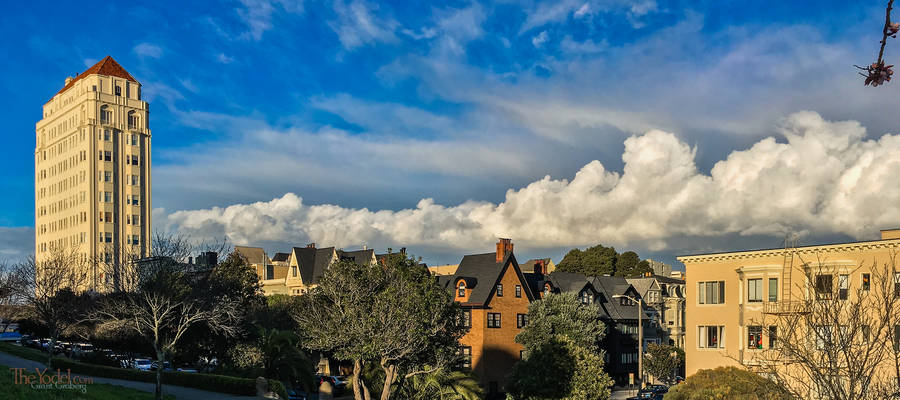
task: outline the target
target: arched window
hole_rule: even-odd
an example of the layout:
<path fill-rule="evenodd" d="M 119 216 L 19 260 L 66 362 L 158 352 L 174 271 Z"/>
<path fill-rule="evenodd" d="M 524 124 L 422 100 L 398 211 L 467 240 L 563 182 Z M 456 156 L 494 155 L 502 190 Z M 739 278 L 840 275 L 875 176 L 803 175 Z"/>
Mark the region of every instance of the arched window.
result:
<path fill-rule="evenodd" d="M 465 297 L 465 293 L 466 287 L 465 281 L 460 281 L 458 288 L 458 294 L 457 292 L 458 297 Z"/>

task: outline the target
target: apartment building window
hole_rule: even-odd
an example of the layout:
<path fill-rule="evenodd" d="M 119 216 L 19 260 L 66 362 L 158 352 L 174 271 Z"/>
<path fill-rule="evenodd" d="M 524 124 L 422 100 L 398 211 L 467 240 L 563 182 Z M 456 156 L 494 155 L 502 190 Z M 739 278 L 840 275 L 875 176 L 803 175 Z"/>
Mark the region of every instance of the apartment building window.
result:
<path fill-rule="evenodd" d="M 870 274 L 868 273 L 865 273 L 861 274 L 861 286 L 862 290 L 869 291 L 870 289 L 870 281 L 871 283 Z"/>
<path fill-rule="evenodd" d="M 111 141 L 111 134 L 109 130 L 108 129 L 104 129 L 103 132 L 103 140 L 106 141 Z"/>
<path fill-rule="evenodd" d="M 503 297 L 503 285 L 501 284 L 497 284 L 496 287 L 496 295 L 499 297 Z"/>
<path fill-rule="evenodd" d="M 457 353 L 459 357 L 459 362 L 457 368 L 465 370 L 471 369 L 472 354 L 472 350 L 471 346 L 460 346 Z"/>
<path fill-rule="evenodd" d="M 771 350 L 771 348 L 776 348 L 777 332 L 777 326 L 769 326 L 768 329 L 768 346 Z"/>
<path fill-rule="evenodd" d="M 699 282 L 698 296 L 700 304 L 723 304 L 725 295 L 725 281 L 710 281 L 708 282 Z"/>
<path fill-rule="evenodd" d="M 132 242 L 133 245 L 139 245 L 140 242 L 139 237 L 138 235 L 133 235 Z"/>
<path fill-rule="evenodd" d="M 488 313 L 487 326 L 489 328 L 501 328 L 501 314 L 499 313 Z"/>
<path fill-rule="evenodd" d="M 900 297 L 900 273 L 894 273 L 894 293 L 895 297 Z"/>
<path fill-rule="evenodd" d="M 104 202 L 109 203 L 113 202 L 112 201 L 112 193 L 110 192 L 103 192 L 104 196 Z"/>
<path fill-rule="evenodd" d="M 103 161 L 103 151 L 99 151 L 99 161 Z"/>
<path fill-rule="evenodd" d="M 112 217 L 112 213 L 110 212 L 104 212 L 105 216 L 105 221 L 108 223 L 112 223 L 113 221 Z"/>
<path fill-rule="evenodd" d="M 136 134 L 132 134 L 130 135 L 131 139 L 131 145 L 138 145 L 138 135 Z"/>
<path fill-rule="evenodd" d="M 115 86 L 115 95 L 117 96 L 121 96 L 121 87 L 119 86 Z"/>
<path fill-rule="evenodd" d="M 893 348 L 895 352 L 899 350 L 900 350 L 900 325 L 895 325 L 894 327 L 893 344 Z"/>
<path fill-rule="evenodd" d="M 517 314 L 517 328 L 522 329 L 520 328 L 524 328 L 527 324 L 527 314 Z"/>
<path fill-rule="evenodd" d="M 111 182 L 112 180 L 112 172 L 110 171 L 104 171 L 104 181 L 107 182 Z"/>
<path fill-rule="evenodd" d="M 131 175 L 131 185 L 135 185 L 135 186 L 139 184 L 139 179 L 138 181 L 139 176 L 137 175 Z"/>
<path fill-rule="evenodd" d="M 521 285 L 516 285 L 515 288 L 515 297 L 517 298 L 521 298 L 522 292 L 522 290 Z"/>
<path fill-rule="evenodd" d="M 748 336 L 748 340 L 747 349 L 763 349 L 762 326 L 748 326 L 747 329 Z"/>
<path fill-rule="evenodd" d="M 816 295 L 817 299 L 831 299 L 832 297 L 833 279 L 832 275 L 828 274 L 815 275 L 815 287 Z"/>
<path fill-rule="evenodd" d="M 105 235 L 105 242 L 107 243 L 111 243 L 112 241 L 112 233 L 110 232 L 106 232 Z"/>
<path fill-rule="evenodd" d="M 458 291 L 457 296 L 460 297 L 465 297 L 465 293 L 466 287 L 465 281 L 460 281 L 458 288 Z"/>
<path fill-rule="evenodd" d="M 778 298 L 778 278 L 768 278 L 768 302 L 777 302 Z"/>
<path fill-rule="evenodd" d="M 111 151 L 104 151 L 104 157 L 105 161 L 112 161 L 112 155 Z"/>
<path fill-rule="evenodd" d="M 133 195 L 132 198 L 132 205 L 136 205 L 135 206 L 139 205 L 138 195 Z"/>
<path fill-rule="evenodd" d="M 724 348 L 724 326 L 699 326 L 698 328 L 699 348 Z"/>
<path fill-rule="evenodd" d="M 839 286 L 838 284 L 839 290 L 838 294 L 840 300 L 846 300 L 848 296 L 849 288 L 849 275 L 841 274 L 839 277 Z"/>
<path fill-rule="evenodd" d="M 140 225 L 140 222 L 139 215 L 133 215 L 132 218 L 132 224 L 138 226 L 136 225 Z"/>
<path fill-rule="evenodd" d="M 467 309 L 463 310 L 463 319 L 462 321 L 463 327 L 471 328 L 471 321 L 472 319 L 471 314 L 471 309 Z"/>
<path fill-rule="evenodd" d="M 762 279 L 748 279 L 748 302 L 762 302 L 763 297 L 762 290 L 763 290 L 762 283 Z"/>
<path fill-rule="evenodd" d="M 816 341 L 816 350 L 824 350 L 832 345 L 833 327 L 825 325 L 820 325 L 815 327 Z"/>

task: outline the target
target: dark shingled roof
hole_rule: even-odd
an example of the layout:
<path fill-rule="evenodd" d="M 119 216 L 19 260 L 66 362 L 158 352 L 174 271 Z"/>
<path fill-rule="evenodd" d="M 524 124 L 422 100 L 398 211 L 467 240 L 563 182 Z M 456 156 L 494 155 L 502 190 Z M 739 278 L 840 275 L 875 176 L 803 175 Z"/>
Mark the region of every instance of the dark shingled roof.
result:
<path fill-rule="evenodd" d="M 340 250 L 336 251 L 340 260 L 348 260 L 356 262 L 362 264 L 368 264 L 374 256 L 374 249 L 366 249 L 364 250 L 346 251 Z"/>
<path fill-rule="evenodd" d="M 600 304 L 612 320 L 635 320 L 638 313 L 638 303 L 626 306 L 622 305 L 620 299 L 613 298 L 614 295 L 628 295 L 636 298 L 641 296 L 623 277 L 602 276 L 593 278 L 593 285 L 602 295 Z M 644 311 L 640 317 L 645 320 L 650 320 Z"/>
<path fill-rule="evenodd" d="M 464 256 L 459 265 L 455 274 L 438 278 L 438 283 L 452 291 L 455 287 L 455 283 L 460 279 L 466 279 L 467 287 L 472 290 L 467 304 L 477 304 L 482 305 L 487 304 L 504 269 L 507 264 L 518 270 L 518 264 L 513 254 L 509 253 L 502 262 L 496 262 L 496 252 L 487 253 Z M 529 299 L 535 298 L 524 276 L 520 276 L 524 283 L 526 294 Z"/>
<path fill-rule="evenodd" d="M 587 277 L 583 274 L 559 271 L 555 271 L 548 275 L 548 279 L 553 287 L 557 289 L 561 292 L 579 292 L 587 285 L 591 283 L 592 279 Z"/>
<path fill-rule="evenodd" d="M 290 253 L 282 253 L 278 252 L 280 253 L 276 253 L 272 259 L 273 262 L 287 262 L 290 256 Z"/>

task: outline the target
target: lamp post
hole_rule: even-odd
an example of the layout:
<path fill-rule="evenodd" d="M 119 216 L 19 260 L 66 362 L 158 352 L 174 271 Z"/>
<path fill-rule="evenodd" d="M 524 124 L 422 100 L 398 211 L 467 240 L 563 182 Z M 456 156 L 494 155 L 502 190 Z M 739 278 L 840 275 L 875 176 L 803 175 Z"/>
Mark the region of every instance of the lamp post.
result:
<path fill-rule="evenodd" d="M 643 384 L 642 365 L 642 361 L 643 357 L 642 346 L 643 337 L 642 326 L 642 312 L 643 314 L 642 299 L 636 299 L 630 296 L 624 295 L 613 295 L 612 298 L 626 298 L 633 302 L 638 303 L 638 350 L 639 354 L 638 363 L 638 373 L 639 385 L 641 388 Z"/>

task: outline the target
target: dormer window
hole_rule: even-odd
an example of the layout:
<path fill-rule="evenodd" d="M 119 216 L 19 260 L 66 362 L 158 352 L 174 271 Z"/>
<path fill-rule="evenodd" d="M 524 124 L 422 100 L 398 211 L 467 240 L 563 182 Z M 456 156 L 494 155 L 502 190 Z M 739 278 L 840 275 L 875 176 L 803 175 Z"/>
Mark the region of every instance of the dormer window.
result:
<path fill-rule="evenodd" d="M 591 293 L 589 291 L 585 290 L 586 291 L 581 292 L 580 299 L 581 304 L 585 305 L 590 304 L 593 302 L 593 297 Z"/>
<path fill-rule="evenodd" d="M 630 298 L 625 297 L 621 297 L 620 300 L 620 304 L 623 306 L 629 306 L 633 305 L 633 303 Z"/>
<path fill-rule="evenodd" d="M 457 297 L 465 297 L 465 292 L 466 288 L 465 281 L 462 281 L 459 283 Z"/>

